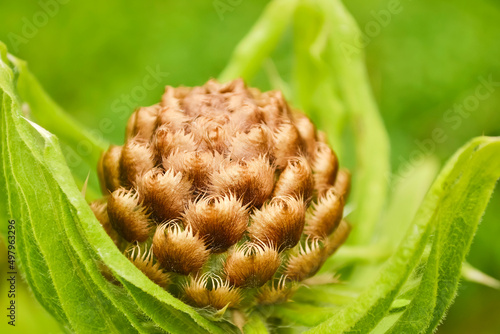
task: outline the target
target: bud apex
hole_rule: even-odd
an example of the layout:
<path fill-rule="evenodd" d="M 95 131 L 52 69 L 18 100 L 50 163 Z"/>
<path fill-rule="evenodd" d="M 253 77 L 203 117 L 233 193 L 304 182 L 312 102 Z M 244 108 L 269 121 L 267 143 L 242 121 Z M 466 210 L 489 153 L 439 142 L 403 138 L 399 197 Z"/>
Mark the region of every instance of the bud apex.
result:
<path fill-rule="evenodd" d="M 198 272 L 208 259 L 209 253 L 206 249 L 203 241 L 196 235 L 192 231 L 190 227 L 188 227 L 182 231 L 179 225 L 174 225 L 168 226 L 164 224 L 157 228 L 153 238 L 153 252 L 160 264 L 165 270 L 185 275 Z"/>
<path fill-rule="evenodd" d="M 152 224 L 149 218 L 148 210 L 139 202 L 138 195 L 131 190 L 127 190 L 120 188 L 112 193 L 108 200 L 107 206 L 108 214 L 112 227 L 126 240 L 130 242 L 138 241 L 142 242 L 148 239 Z"/>

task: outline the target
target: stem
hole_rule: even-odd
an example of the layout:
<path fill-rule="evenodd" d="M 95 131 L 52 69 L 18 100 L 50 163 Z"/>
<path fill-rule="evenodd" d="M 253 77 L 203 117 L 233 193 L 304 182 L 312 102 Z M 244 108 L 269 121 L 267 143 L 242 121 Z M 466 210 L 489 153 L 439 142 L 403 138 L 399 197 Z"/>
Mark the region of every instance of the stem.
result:
<path fill-rule="evenodd" d="M 251 79 L 262 65 L 263 61 L 268 57 L 271 52 L 276 46 L 291 18 L 297 5 L 297 0 L 274 0 L 268 4 L 263 13 L 247 35 L 243 38 L 237 46 L 228 64 L 219 77 L 219 81 L 224 82 L 240 77 L 247 81 Z"/>
<path fill-rule="evenodd" d="M 355 227 L 350 238 L 351 243 L 358 244 L 365 244 L 371 241 L 375 226 L 380 218 L 385 202 L 387 191 L 387 177 L 390 171 L 389 160 L 389 139 L 370 88 L 365 66 L 363 52 L 358 49 L 349 53 L 347 48 L 353 45 L 359 35 L 359 31 L 354 20 L 339 0 L 320 0 L 326 16 L 326 22 L 329 22 L 332 40 L 330 44 L 333 64 L 341 95 L 350 116 L 354 131 L 356 142 L 356 168 L 353 181 L 353 201 L 357 207 L 352 216 Z"/>

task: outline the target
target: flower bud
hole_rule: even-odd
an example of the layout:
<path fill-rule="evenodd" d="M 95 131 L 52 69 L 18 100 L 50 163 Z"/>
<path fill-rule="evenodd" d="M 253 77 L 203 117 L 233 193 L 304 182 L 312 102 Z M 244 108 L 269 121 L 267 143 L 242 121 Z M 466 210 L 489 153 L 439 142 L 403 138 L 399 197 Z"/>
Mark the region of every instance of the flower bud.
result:
<path fill-rule="evenodd" d="M 317 130 L 309 119 L 289 107 L 280 91 L 261 92 L 258 88 L 247 88 L 242 79 L 222 84 L 213 79 L 199 87 L 167 87 L 159 103 L 153 106 L 140 108 L 133 112 L 127 124 L 125 146 L 111 146 L 101 157 L 98 168 L 104 199 L 90 204 L 94 214 L 122 252 L 126 251 L 127 243 L 134 242 L 135 246 L 125 254 L 150 279 L 193 306 L 221 310 L 227 307 L 251 307 L 257 304 L 271 304 L 288 301 L 301 281 L 315 274 L 324 262 L 346 239 L 350 230 L 349 224 L 341 220 L 350 185 L 350 174 L 344 170 L 338 171 L 338 161 L 334 151 L 328 146 L 326 134 Z"/>

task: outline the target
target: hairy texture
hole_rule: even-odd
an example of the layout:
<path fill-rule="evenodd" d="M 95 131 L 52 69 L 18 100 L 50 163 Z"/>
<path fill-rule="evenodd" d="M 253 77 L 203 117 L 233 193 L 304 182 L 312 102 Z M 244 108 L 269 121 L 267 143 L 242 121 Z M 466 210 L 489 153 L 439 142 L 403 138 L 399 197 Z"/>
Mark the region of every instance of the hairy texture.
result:
<path fill-rule="evenodd" d="M 224 266 L 224 271 L 228 280 L 232 285 L 240 287 L 259 287 L 266 283 L 274 274 L 279 267 L 281 263 L 278 251 L 264 244 L 254 244 L 246 243 L 235 249 L 228 257 Z"/>
<path fill-rule="evenodd" d="M 264 286 L 259 289 L 256 296 L 257 303 L 263 305 L 269 305 L 286 302 L 288 300 L 298 287 L 297 285 L 292 282 L 288 282 L 288 277 L 284 276 L 280 276 L 278 280 L 273 280 Z"/>
<path fill-rule="evenodd" d="M 108 199 L 107 208 L 109 219 L 113 228 L 126 240 L 130 242 L 138 241 L 142 242 L 148 239 L 151 229 L 151 222 L 149 218 L 150 215 L 147 208 L 139 202 L 138 194 L 132 191 L 121 188 L 114 191 Z"/>
<path fill-rule="evenodd" d="M 271 247 L 275 247 L 280 251 L 291 248 L 297 244 L 301 237 L 304 226 L 305 212 L 306 208 L 303 200 L 290 197 L 277 197 L 261 209 L 254 212 L 252 219 L 252 223 L 249 229 L 250 238 L 254 241 L 259 241 L 263 242 Z"/>
<path fill-rule="evenodd" d="M 112 192 L 117 189 L 121 186 L 121 163 L 122 147 L 120 146 L 111 145 L 107 151 L 102 154 L 98 166 L 98 173 L 102 190 L 105 195 L 109 192 Z"/>
<path fill-rule="evenodd" d="M 158 262 L 154 263 L 153 256 L 152 247 L 148 250 L 144 250 L 141 255 L 141 248 L 138 244 L 129 249 L 126 253 L 129 260 L 151 280 L 161 287 L 166 287 L 170 282 L 169 275 L 162 270 Z"/>
<path fill-rule="evenodd" d="M 341 221 L 343 216 L 343 212 L 344 202 L 343 198 L 336 193 L 334 188 L 331 188 L 324 196 L 319 199 L 317 203 L 313 204 L 314 209 L 311 215 L 306 220 L 306 225 L 304 231 L 306 235 L 312 238 L 325 238 L 333 232 Z"/>
<path fill-rule="evenodd" d="M 108 214 L 107 205 L 107 198 L 102 198 L 104 199 L 97 200 L 90 203 L 90 207 L 97 219 L 108 235 L 112 239 L 115 244 L 118 244 L 119 240 L 119 236 L 117 232 L 113 228 L 110 221 Z"/>
<path fill-rule="evenodd" d="M 237 307 L 241 300 L 241 291 L 237 288 L 231 287 L 228 281 L 224 281 L 222 278 L 215 276 L 210 276 L 205 274 L 199 277 L 190 279 L 183 287 L 183 295 L 186 302 L 191 305 L 201 308 L 211 306 L 217 309 L 221 309 L 225 307 Z M 209 282 L 212 287 L 210 290 L 208 287 Z"/>
<path fill-rule="evenodd" d="M 182 173 L 176 173 L 172 170 L 168 170 L 164 172 L 159 169 L 150 169 L 139 181 L 138 187 L 141 197 L 151 208 L 156 219 L 161 222 L 171 220 L 180 217 L 190 197 L 191 182 L 184 177 Z"/>
<path fill-rule="evenodd" d="M 124 146 L 111 146 L 101 157 L 98 169 L 103 194 L 109 198 L 91 204 L 96 217 L 123 253 L 129 246 L 126 242 L 144 242 L 141 249 L 152 249 L 152 254 L 131 257 L 132 262 L 157 284 L 162 285 L 162 273 L 170 277 L 165 289 L 196 307 L 224 308 L 284 302 L 292 295 L 298 282 L 313 275 L 321 265 L 348 237 L 350 226 L 341 220 L 350 185 L 350 172 L 339 168 L 337 157 L 327 141 L 327 135 L 317 129 L 308 117 L 292 109 L 279 91 L 262 92 L 255 88 L 247 88 L 242 79 L 223 83 L 211 80 L 199 87 L 166 87 L 160 102 L 152 106 L 137 108 L 127 123 Z M 184 285 L 178 274 L 188 276 Z"/>
<path fill-rule="evenodd" d="M 290 196 L 307 200 L 310 198 L 314 189 L 314 181 L 311 168 L 306 158 L 302 157 L 299 157 L 294 159 L 290 159 L 287 166 L 281 174 L 274 188 L 273 196 L 276 197 Z"/>
<path fill-rule="evenodd" d="M 157 228 L 153 238 L 153 252 L 161 265 L 166 271 L 178 273 L 184 275 L 198 272 L 207 260 L 209 255 L 204 243 L 189 227 L 183 230 L 177 225 L 170 225 L 164 224 Z"/>
<path fill-rule="evenodd" d="M 300 245 L 298 252 L 290 257 L 286 266 L 285 274 L 290 280 L 301 281 L 314 275 L 321 267 L 327 257 L 325 256 L 326 252 L 324 248 L 319 244 L 318 240 L 311 241 L 307 240 L 305 242 L 305 246 Z"/>
<path fill-rule="evenodd" d="M 318 142 L 316 148 L 314 155 L 312 168 L 315 181 L 315 187 L 318 193 L 318 196 L 322 196 L 330 187 L 334 185 L 338 170 L 338 161 L 336 156 L 332 149 L 328 145 L 324 143 Z"/>
<path fill-rule="evenodd" d="M 122 172 L 123 182 L 128 185 L 135 185 L 138 178 L 140 178 L 143 174 L 154 166 L 152 153 L 149 147 L 134 140 L 127 142 L 122 150 L 120 165 Z"/>
<path fill-rule="evenodd" d="M 196 203 L 191 203 L 184 214 L 183 220 L 185 225 L 188 226 L 203 239 L 211 250 L 216 253 L 225 251 L 231 246 L 237 243 L 241 238 L 246 229 L 248 222 L 248 212 L 242 205 L 241 201 L 232 196 L 225 196 L 218 198 L 207 198 Z"/>

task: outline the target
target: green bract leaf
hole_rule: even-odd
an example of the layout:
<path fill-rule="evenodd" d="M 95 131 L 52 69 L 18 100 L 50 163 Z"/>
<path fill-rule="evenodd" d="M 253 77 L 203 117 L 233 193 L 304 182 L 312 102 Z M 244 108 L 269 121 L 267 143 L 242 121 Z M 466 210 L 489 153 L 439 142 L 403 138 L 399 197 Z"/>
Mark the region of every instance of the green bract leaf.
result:
<path fill-rule="evenodd" d="M 353 303 L 345 307 L 331 318 L 309 332 L 314 333 L 324 333 L 327 329 L 332 333 L 366 333 L 373 329 L 388 312 L 396 296 L 412 271 L 419 262 L 430 235 L 435 234 L 432 241 L 432 249 L 425 267 L 425 271 L 413 299 L 405 312 L 392 328 L 393 333 L 407 333 L 432 332 L 439 323 L 455 296 L 460 276 L 460 269 L 478 224 L 500 175 L 500 138 L 481 137 L 473 140 L 452 157 L 440 174 L 428 193 L 405 237 L 394 254 L 383 267 L 379 275 L 360 297 Z"/>
<path fill-rule="evenodd" d="M 40 126 L 22 117 L 20 110 L 20 102 L 15 89 L 15 70 L 8 60 L 5 46 L 0 44 L 1 59 L 0 64 L 0 79 L 2 150 L 2 187 L 5 191 L 8 217 L 17 221 L 17 251 L 26 279 L 39 301 L 69 330 L 80 333 L 146 333 L 167 331 L 174 333 L 231 333 L 235 328 L 225 323 L 216 324 L 203 317 L 194 310 L 153 283 L 124 256 L 119 251 L 97 221 L 75 184 L 59 148 L 58 139 Z M 101 272 L 107 267 L 122 286 L 116 285 L 105 279 Z"/>

